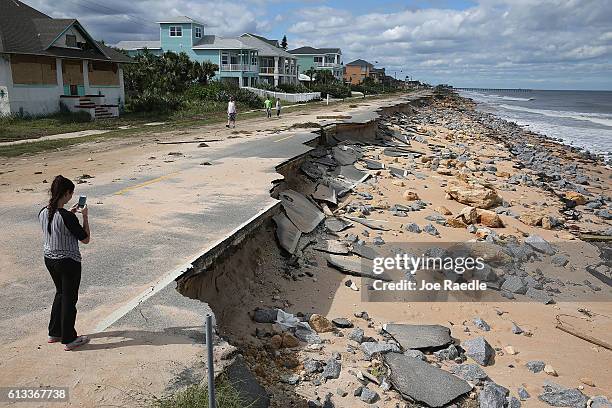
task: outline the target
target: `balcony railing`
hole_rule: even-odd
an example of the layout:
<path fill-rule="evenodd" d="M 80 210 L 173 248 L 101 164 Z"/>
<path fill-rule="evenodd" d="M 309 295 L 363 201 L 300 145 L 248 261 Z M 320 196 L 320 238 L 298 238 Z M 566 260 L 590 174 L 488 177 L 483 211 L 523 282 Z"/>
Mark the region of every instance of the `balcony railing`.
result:
<path fill-rule="evenodd" d="M 278 72 L 279 74 L 284 75 L 295 75 L 297 71 L 296 67 L 291 68 L 289 67 L 285 68 L 279 67 Z M 273 67 L 264 67 L 260 66 L 258 71 L 262 74 L 274 74 L 275 72 L 275 68 Z"/>
<path fill-rule="evenodd" d="M 265 74 L 273 74 L 275 69 L 274 67 L 264 67 L 260 66 L 259 68 L 259 72 Z"/>
<path fill-rule="evenodd" d="M 316 67 L 331 68 L 338 66 L 339 64 L 328 62 L 315 62 L 315 65 Z"/>
<path fill-rule="evenodd" d="M 258 66 L 256 65 L 242 64 L 222 64 L 220 69 L 222 70 L 220 71 L 245 72 L 257 72 L 258 70 Z"/>

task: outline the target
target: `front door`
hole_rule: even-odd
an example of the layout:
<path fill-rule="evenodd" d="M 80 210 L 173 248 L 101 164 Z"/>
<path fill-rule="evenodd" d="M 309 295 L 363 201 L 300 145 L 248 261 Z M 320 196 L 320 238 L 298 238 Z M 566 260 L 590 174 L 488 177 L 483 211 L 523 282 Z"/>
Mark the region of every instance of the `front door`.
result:
<path fill-rule="evenodd" d="M 85 95 L 83 68 L 83 62 L 79 60 L 62 60 L 62 70 L 64 90 L 64 95 L 79 96 Z"/>

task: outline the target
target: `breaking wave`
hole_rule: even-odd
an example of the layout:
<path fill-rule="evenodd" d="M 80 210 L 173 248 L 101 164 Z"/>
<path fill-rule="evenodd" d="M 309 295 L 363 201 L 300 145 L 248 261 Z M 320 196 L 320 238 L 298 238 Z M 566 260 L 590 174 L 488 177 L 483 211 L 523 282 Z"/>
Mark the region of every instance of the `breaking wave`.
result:
<path fill-rule="evenodd" d="M 576 120 L 587 121 L 612 128 L 612 114 L 604 114 L 588 113 L 568 111 L 560 111 L 539 109 L 535 109 L 519 106 L 502 104 L 498 107 L 509 110 L 526 112 L 550 117 L 567 118 Z"/>

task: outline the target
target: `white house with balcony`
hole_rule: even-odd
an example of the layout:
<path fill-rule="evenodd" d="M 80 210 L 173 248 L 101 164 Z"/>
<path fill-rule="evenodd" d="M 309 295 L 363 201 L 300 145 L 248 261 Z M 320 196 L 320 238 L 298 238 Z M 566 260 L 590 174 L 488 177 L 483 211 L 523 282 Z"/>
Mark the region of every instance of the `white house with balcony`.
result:
<path fill-rule="evenodd" d="M 130 58 L 94 40 L 81 24 L 75 19 L 54 19 L 17 0 L 0 0 L 0 115 L 39 115 L 57 112 L 63 106 L 74 111 L 86 111 L 94 118 L 102 118 L 118 116 L 121 107 L 124 103 L 124 89 L 122 64 L 131 62 Z"/>
<path fill-rule="evenodd" d="M 168 51 L 177 53 L 184 52 L 193 60 L 200 62 L 209 61 L 219 66 L 219 70 L 215 72 L 213 79 L 234 83 L 239 86 L 253 86 L 257 83 L 259 75 L 258 49 L 239 38 L 230 38 L 207 34 L 205 24 L 186 16 L 180 16 L 159 22 L 160 28 L 160 41 L 120 41 L 115 47 L 125 50 L 131 57 L 146 50 L 156 55 L 160 55 Z"/>
<path fill-rule="evenodd" d="M 267 83 L 271 85 L 277 86 L 281 84 L 298 84 L 298 67 L 297 58 L 280 47 L 278 40 L 273 40 L 251 33 L 245 33 L 240 38 L 241 41 L 253 47 L 257 48 L 258 52 L 259 72 L 259 81 Z"/>
<path fill-rule="evenodd" d="M 340 48 L 316 48 L 305 46 L 293 50 L 287 51 L 298 59 L 299 73 L 305 74 L 312 69 L 317 70 L 330 70 L 336 79 L 342 80 L 343 76 L 342 53 Z"/>

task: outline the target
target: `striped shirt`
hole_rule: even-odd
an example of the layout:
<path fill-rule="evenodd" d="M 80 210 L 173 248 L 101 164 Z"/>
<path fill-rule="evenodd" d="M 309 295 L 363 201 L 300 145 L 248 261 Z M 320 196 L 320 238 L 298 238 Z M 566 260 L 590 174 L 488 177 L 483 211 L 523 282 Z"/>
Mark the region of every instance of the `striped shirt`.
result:
<path fill-rule="evenodd" d="M 44 207 L 39 213 L 38 217 L 44 234 L 44 241 L 43 250 L 45 258 L 58 259 L 69 258 L 81 263 L 81 256 L 78 241 L 83 240 L 87 238 L 87 234 L 80 224 L 76 215 L 70 211 L 60 208 L 55 213 L 51 225 L 51 232 L 48 231 L 48 208 Z"/>

